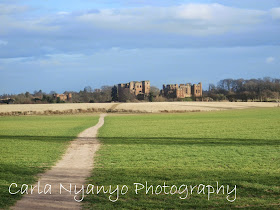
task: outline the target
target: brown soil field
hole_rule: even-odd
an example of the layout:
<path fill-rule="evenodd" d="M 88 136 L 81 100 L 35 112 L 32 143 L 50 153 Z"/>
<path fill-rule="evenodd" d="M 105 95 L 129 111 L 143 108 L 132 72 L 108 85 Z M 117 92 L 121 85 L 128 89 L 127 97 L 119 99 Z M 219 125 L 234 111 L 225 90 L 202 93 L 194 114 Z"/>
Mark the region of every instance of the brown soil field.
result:
<path fill-rule="evenodd" d="M 150 113 L 173 112 L 173 113 L 180 112 L 212 111 L 218 110 L 239 109 L 253 108 L 270 107 L 276 107 L 280 105 L 278 103 L 260 102 L 145 102 L 141 103 L 80 103 L 50 104 L 20 104 L 0 105 L 0 116 L 11 115 L 37 115 L 60 114 L 65 114 L 88 113 L 100 112 L 127 113 Z"/>

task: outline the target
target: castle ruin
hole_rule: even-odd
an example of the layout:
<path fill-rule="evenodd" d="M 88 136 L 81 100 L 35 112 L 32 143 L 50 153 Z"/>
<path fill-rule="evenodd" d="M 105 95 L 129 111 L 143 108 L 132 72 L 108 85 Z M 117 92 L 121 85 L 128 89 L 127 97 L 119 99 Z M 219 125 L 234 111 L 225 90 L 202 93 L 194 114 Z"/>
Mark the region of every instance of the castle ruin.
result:
<path fill-rule="evenodd" d="M 178 85 L 179 84 L 173 84 L 163 85 L 163 89 L 161 91 L 161 95 L 167 98 L 183 98 L 192 97 L 196 98 L 198 97 L 202 97 L 202 84 L 200 83 L 191 85 L 190 83 L 186 84 L 182 84 Z"/>
<path fill-rule="evenodd" d="M 72 93 L 59 94 L 55 93 L 57 94 L 53 94 L 53 98 L 56 100 L 59 98 L 60 101 L 70 101 L 72 98 Z"/>
<path fill-rule="evenodd" d="M 118 93 L 119 93 L 124 90 L 129 90 L 130 94 L 131 93 L 139 99 L 142 100 L 150 93 L 150 81 L 146 80 L 148 81 L 143 81 L 139 82 L 137 81 L 132 81 L 128 83 L 124 83 L 118 84 L 117 90 L 118 88 Z"/>

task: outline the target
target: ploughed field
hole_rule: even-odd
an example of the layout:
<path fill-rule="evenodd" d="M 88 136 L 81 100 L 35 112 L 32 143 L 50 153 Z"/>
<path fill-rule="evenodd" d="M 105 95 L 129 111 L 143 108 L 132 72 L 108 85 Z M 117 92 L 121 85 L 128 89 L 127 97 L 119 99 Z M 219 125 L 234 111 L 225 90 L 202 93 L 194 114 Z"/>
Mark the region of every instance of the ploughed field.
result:
<path fill-rule="evenodd" d="M 99 139 L 103 145 L 99 151 L 91 178 L 88 181 L 88 195 L 83 203 L 85 208 L 104 209 L 155 209 L 220 208 L 245 207 L 275 209 L 279 209 L 280 187 L 280 108 L 260 108 L 256 109 L 235 110 L 212 112 L 143 115 L 109 116 L 105 118 L 105 123 L 99 133 Z M 104 186 L 105 191 L 99 189 Z"/>
<path fill-rule="evenodd" d="M 9 186 L 13 183 L 18 183 L 18 188 L 12 189 L 16 192 L 23 184 L 34 184 L 37 179 L 37 175 L 43 172 L 55 163 L 62 155 L 65 151 L 70 141 L 74 139 L 83 130 L 96 124 L 98 120 L 98 116 L 84 116 L 80 115 L 78 116 L 21 116 L 17 117 L 13 116 L 7 117 L 0 117 L 0 209 L 5 208 L 15 203 L 15 201 L 21 197 L 20 193 L 13 195 L 9 195 Z"/>
<path fill-rule="evenodd" d="M 257 108 L 264 107 L 273 107 L 280 106 L 276 103 L 256 102 L 151 102 L 145 102 L 141 103 L 82 103 L 48 104 L 22 104 L 0 105 L 0 116 L 7 115 L 23 115 L 62 114 L 88 113 L 95 112 L 117 112 L 140 113 L 151 113 L 174 112 L 184 112 L 207 111 L 223 110 L 234 109 Z"/>

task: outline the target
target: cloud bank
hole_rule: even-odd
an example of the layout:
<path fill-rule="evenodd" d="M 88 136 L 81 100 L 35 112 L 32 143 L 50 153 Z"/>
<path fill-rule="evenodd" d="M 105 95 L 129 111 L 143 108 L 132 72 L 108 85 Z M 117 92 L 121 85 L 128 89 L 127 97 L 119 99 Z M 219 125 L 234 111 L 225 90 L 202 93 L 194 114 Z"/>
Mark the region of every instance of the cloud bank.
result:
<path fill-rule="evenodd" d="M 226 32 L 239 30 L 261 22 L 261 18 L 266 14 L 263 11 L 239 9 L 227 7 L 219 4 L 189 4 L 173 7 L 158 7 L 160 8 L 151 7 L 112 10 L 101 10 L 96 13 L 83 14 L 77 17 L 78 20 L 82 22 L 87 23 L 91 26 L 101 28 L 118 30 L 131 31 L 158 32 L 170 34 L 191 35 L 199 35 L 205 36 L 213 34 L 221 34 Z"/>
<path fill-rule="evenodd" d="M 224 6 L 220 4 L 188 4 L 184 5 L 169 7 L 145 7 L 135 8 L 113 9 L 94 9 L 86 11 L 60 12 L 43 17 L 37 18 L 37 17 L 26 19 L 11 19 L 8 15 L 25 11 L 25 7 L 9 6 L 3 6 L 1 20 L 8 20 L 9 24 L 6 24 L 6 31 L 11 31 L 18 28 L 28 31 L 36 30 L 45 32 L 51 29 L 61 29 L 65 28 L 65 24 L 74 27 L 74 24 L 84 24 L 88 27 L 96 29 L 100 29 L 104 28 L 110 30 L 125 31 L 133 31 L 156 32 L 186 35 L 201 35 L 206 36 L 212 34 L 220 34 L 230 31 L 234 31 L 254 25 L 262 22 L 267 12 L 259 10 L 255 10 L 241 9 Z M 277 17 L 277 8 L 271 11 L 273 16 Z"/>
<path fill-rule="evenodd" d="M 86 53 L 105 48 L 109 49 L 113 47 L 132 48 L 162 48 L 215 47 L 272 45 L 276 43 L 280 34 L 280 27 L 277 19 L 279 15 L 279 8 L 273 8 L 270 10 L 257 10 L 231 7 L 220 4 L 195 4 L 191 3 L 176 6 L 162 7 L 151 6 L 130 8 L 108 9 L 92 9 L 67 12 L 63 11 L 57 12 L 52 12 L 42 15 L 36 14 L 36 9 L 25 6 L 2 4 L 0 8 L 0 39 L 5 40 L 10 43 L 5 47 L 6 53 L 0 52 L 0 57 L 14 57 L 37 56 L 54 53 Z"/>
<path fill-rule="evenodd" d="M 242 77 L 246 78 L 267 76 L 279 77 L 278 62 L 279 64 L 280 11 L 278 5 L 259 0 L 235 0 L 237 7 L 230 4 L 226 5 L 222 2 L 234 2 L 217 0 L 218 3 L 185 3 L 181 0 L 175 2 L 170 0 L 157 1 L 137 0 L 122 0 L 119 6 L 114 0 L 96 1 L 81 0 L 73 1 L 60 0 L 38 1 L 3 0 L 0 9 L 0 77 L 3 78 L 0 88 L 0 93 L 18 92 L 25 90 L 43 89 L 47 91 L 50 86 L 58 91 L 82 89 L 86 85 L 90 85 L 96 88 L 106 84 L 115 84 L 121 81 L 140 80 L 150 79 L 153 84 L 158 85 L 165 83 L 200 82 L 205 84 L 229 77 L 235 78 Z M 258 5 L 256 8 L 250 5 Z"/>

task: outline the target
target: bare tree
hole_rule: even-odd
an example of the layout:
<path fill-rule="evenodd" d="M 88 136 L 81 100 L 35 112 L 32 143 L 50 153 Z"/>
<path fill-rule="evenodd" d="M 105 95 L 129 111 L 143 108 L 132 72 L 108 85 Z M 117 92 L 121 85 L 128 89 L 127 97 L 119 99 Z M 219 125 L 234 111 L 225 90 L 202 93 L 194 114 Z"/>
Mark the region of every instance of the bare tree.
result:
<path fill-rule="evenodd" d="M 84 88 L 84 92 L 88 93 L 92 93 L 93 91 L 93 90 L 91 86 L 87 86 Z"/>
<path fill-rule="evenodd" d="M 154 97 L 155 97 L 159 95 L 160 93 L 160 89 L 155 86 L 151 86 L 150 89 L 150 94 L 151 92 Z"/>
<path fill-rule="evenodd" d="M 121 103 L 122 102 L 132 101 L 136 99 L 135 95 L 130 92 L 129 88 L 123 88 L 119 90 L 118 95 L 118 99 Z"/>

